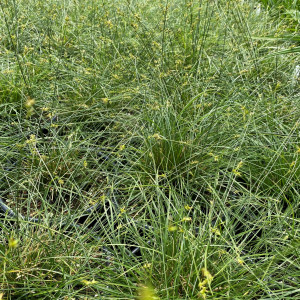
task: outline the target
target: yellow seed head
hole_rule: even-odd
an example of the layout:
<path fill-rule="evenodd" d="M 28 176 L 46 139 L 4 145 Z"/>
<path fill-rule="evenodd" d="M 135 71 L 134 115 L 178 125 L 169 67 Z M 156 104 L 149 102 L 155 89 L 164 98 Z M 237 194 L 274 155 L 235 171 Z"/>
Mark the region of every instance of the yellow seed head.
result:
<path fill-rule="evenodd" d="M 200 290 L 199 294 L 202 299 L 206 299 L 206 287 L 204 287 Z"/>
<path fill-rule="evenodd" d="M 85 280 L 81 280 L 81 282 L 85 285 L 89 286 L 90 285 L 96 284 L 98 282 L 93 279 L 92 281 Z"/>
<path fill-rule="evenodd" d="M 212 227 L 211 232 L 218 236 L 222 235 L 221 234 L 218 228 L 213 228 Z"/>
<path fill-rule="evenodd" d="M 139 293 L 138 300 L 159 300 L 159 297 L 156 296 L 153 288 L 148 286 L 143 286 L 139 289 Z"/>
<path fill-rule="evenodd" d="M 243 166 L 243 161 L 240 161 L 238 164 L 236 169 L 238 170 L 239 169 Z"/>
<path fill-rule="evenodd" d="M 108 104 L 109 103 L 109 99 L 107 98 L 103 98 L 101 99 L 104 104 Z"/>
<path fill-rule="evenodd" d="M 64 183 L 63 179 L 59 179 L 58 182 L 60 185 L 63 185 Z"/>
<path fill-rule="evenodd" d="M 211 283 L 213 279 L 213 276 L 211 274 L 206 268 L 202 268 L 201 271 L 202 271 L 202 275 L 206 278 L 208 284 L 212 284 Z"/>
<path fill-rule="evenodd" d="M 31 98 L 28 98 L 28 99 L 25 104 L 26 109 L 27 108 L 31 108 L 35 103 L 35 100 Z"/>
<path fill-rule="evenodd" d="M 152 135 L 152 138 L 155 138 L 156 140 L 160 140 L 163 138 L 157 133 L 156 133 Z"/>
<path fill-rule="evenodd" d="M 12 237 L 12 238 L 9 239 L 9 243 L 8 244 L 9 248 L 13 249 L 16 248 L 17 248 L 18 244 L 19 241 L 16 239 Z"/>
<path fill-rule="evenodd" d="M 168 229 L 169 232 L 173 232 L 177 231 L 178 227 L 177 229 L 177 226 L 169 226 Z"/>
<path fill-rule="evenodd" d="M 27 144 L 35 144 L 36 142 L 36 136 L 32 134 L 31 134 L 29 139 L 27 140 L 26 141 Z"/>
<path fill-rule="evenodd" d="M 191 206 L 187 205 L 185 205 L 184 208 L 188 211 L 189 211 L 193 208 Z"/>
<path fill-rule="evenodd" d="M 239 173 L 237 169 L 233 169 L 232 171 L 234 175 L 235 175 L 240 177 L 241 175 L 240 171 Z"/>

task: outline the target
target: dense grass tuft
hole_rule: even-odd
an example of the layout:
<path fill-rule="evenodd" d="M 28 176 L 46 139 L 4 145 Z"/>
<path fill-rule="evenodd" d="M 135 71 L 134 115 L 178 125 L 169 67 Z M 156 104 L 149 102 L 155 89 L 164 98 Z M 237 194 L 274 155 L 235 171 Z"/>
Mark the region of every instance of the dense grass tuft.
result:
<path fill-rule="evenodd" d="M 300 114 L 299 63 L 297 54 L 298 44 L 297 31 L 299 26 L 296 1 L 285 1 L 281 8 L 276 1 L 259 1 L 265 5 L 250 1 L 73 1 L 36 1 L 8 0 L 0 3 L 0 195 L 2 207 L 9 206 L 13 212 L 0 213 L 0 299 L 276 299 L 294 299 L 299 292 L 299 250 Z M 99 209 L 88 216 L 86 210 L 94 205 Z"/>

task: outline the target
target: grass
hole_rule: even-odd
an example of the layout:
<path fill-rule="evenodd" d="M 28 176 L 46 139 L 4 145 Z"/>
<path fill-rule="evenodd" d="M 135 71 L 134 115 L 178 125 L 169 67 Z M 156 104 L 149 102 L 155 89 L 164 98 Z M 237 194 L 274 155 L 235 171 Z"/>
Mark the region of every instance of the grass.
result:
<path fill-rule="evenodd" d="M 0 145 L 0 198 L 17 213 L 15 217 L 2 214 L 0 221 L 0 299 L 284 299 L 294 299 L 299 292 L 299 155 L 300 151 L 299 130 L 299 62 L 296 52 L 279 54 L 283 50 L 298 46 L 295 32 L 298 25 L 273 3 L 267 3 L 258 10 L 256 1 L 119 1 L 108 2 L 8 0 L 1 3 L 0 42 Z M 95 204 L 102 206 L 102 214 L 93 214 L 83 225 L 73 226 L 82 216 L 82 211 Z M 35 223 L 19 215 L 41 218 L 43 223 Z M 286 36 L 295 38 L 275 40 L 256 37 Z M 137 246 L 140 250 L 139 256 L 131 254 Z M 98 224 L 97 231 L 90 229 L 89 224 Z"/>

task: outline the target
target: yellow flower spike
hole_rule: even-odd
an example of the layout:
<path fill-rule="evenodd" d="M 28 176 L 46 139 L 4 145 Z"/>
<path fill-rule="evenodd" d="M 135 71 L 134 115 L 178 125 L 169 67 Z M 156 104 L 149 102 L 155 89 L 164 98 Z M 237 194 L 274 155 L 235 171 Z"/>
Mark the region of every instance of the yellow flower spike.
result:
<path fill-rule="evenodd" d="M 122 229 L 124 226 L 121 224 L 120 223 L 117 227 L 118 230 Z"/>
<path fill-rule="evenodd" d="M 26 144 L 32 144 L 36 143 L 36 136 L 33 134 L 31 134 L 29 139 L 27 141 L 26 139 Z"/>
<path fill-rule="evenodd" d="M 113 28 L 113 24 L 111 20 L 108 20 L 107 19 L 106 24 L 111 30 Z"/>
<path fill-rule="evenodd" d="M 145 263 L 143 266 L 143 268 L 147 269 L 151 268 L 152 264 L 150 263 Z"/>
<path fill-rule="evenodd" d="M 300 153 L 300 146 L 297 146 L 297 150 L 296 153 Z"/>
<path fill-rule="evenodd" d="M 243 165 L 243 161 L 240 161 L 237 166 L 237 167 L 232 170 L 232 173 L 237 176 L 241 176 L 241 172 L 240 174 L 239 170 Z"/>
<path fill-rule="evenodd" d="M 211 152 L 207 154 L 211 156 L 214 158 L 214 161 L 219 161 L 219 156 L 214 154 Z"/>
<path fill-rule="evenodd" d="M 213 276 L 211 274 L 206 268 L 202 268 L 201 271 L 202 271 L 202 275 L 206 278 L 208 284 L 212 284 L 211 283 L 213 279 Z"/>
<path fill-rule="evenodd" d="M 219 256 L 227 254 L 227 252 L 223 249 L 221 249 L 217 252 L 219 252 Z"/>
<path fill-rule="evenodd" d="M 187 205 L 185 205 L 184 208 L 188 211 L 189 211 L 193 208 L 191 206 Z"/>
<path fill-rule="evenodd" d="M 245 264 L 244 263 L 244 260 L 240 259 L 242 258 L 237 258 L 237 262 L 241 265 Z"/>
<path fill-rule="evenodd" d="M 101 99 L 104 104 L 108 104 L 109 103 L 109 99 L 107 98 L 101 98 Z"/>
<path fill-rule="evenodd" d="M 30 108 L 35 104 L 35 100 L 30 98 L 27 98 L 29 99 L 25 102 L 25 106 L 26 108 Z"/>
<path fill-rule="evenodd" d="M 181 226 L 179 229 L 179 232 L 183 233 L 184 231 L 184 230 Z"/>
<path fill-rule="evenodd" d="M 218 228 L 213 228 L 212 227 L 211 232 L 218 236 L 222 235 L 221 234 Z"/>
<path fill-rule="evenodd" d="M 239 177 L 241 177 L 241 173 L 239 172 L 235 169 L 233 169 L 232 172 L 233 174 Z"/>
<path fill-rule="evenodd" d="M 125 145 L 123 144 L 119 146 L 119 150 L 122 151 L 125 149 Z"/>
<path fill-rule="evenodd" d="M 201 297 L 203 298 L 201 299 L 206 299 L 206 287 L 204 287 L 200 290 L 199 295 Z"/>
<path fill-rule="evenodd" d="M 151 137 L 157 139 L 155 140 L 160 140 L 163 138 L 157 133 L 156 133 L 151 136 Z"/>
<path fill-rule="evenodd" d="M 85 159 L 83 163 L 84 168 L 87 168 L 88 163 L 87 162 Z"/>
<path fill-rule="evenodd" d="M 136 23 L 132 23 L 131 25 L 134 29 L 138 29 L 138 24 Z"/>
<path fill-rule="evenodd" d="M 159 297 L 155 295 L 155 292 L 153 288 L 148 286 L 143 286 L 139 289 L 139 293 L 138 300 L 159 300 Z"/>
<path fill-rule="evenodd" d="M 19 241 L 16 239 L 12 237 L 9 239 L 8 245 L 10 249 L 12 249 L 17 248 L 18 244 Z"/>
<path fill-rule="evenodd" d="M 236 169 L 238 170 L 239 169 L 243 166 L 243 161 L 240 161 L 238 164 Z"/>
<path fill-rule="evenodd" d="M 168 229 L 169 232 L 173 232 L 177 231 L 178 227 L 176 226 L 169 226 Z"/>
<path fill-rule="evenodd" d="M 88 203 L 91 205 L 93 205 L 97 204 L 97 201 L 94 199 L 89 199 Z"/>
<path fill-rule="evenodd" d="M 166 174 L 162 174 L 158 175 L 158 177 L 165 178 L 166 178 Z"/>
<path fill-rule="evenodd" d="M 58 183 L 61 185 L 65 184 L 64 183 L 64 180 L 62 179 L 58 179 Z"/>
<path fill-rule="evenodd" d="M 80 104 L 77 106 L 84 108 L 88 108 L 90 107 L 86 104 Z"/>
<path fill-rule="evenodd" d="M 55 112 L 51 112 L 47 114 L 47 117 L 51 119 L 52 118 L 55 116 Z"/>
<path fill-rule="evenodd" d="M 98 283 L 98 282 L 93 279 L 92 281 L 85 280 L 81 280 L 82 283 L 87 286 L 92 285 Z"/>
<path fill-rule="evenodd" d="M 198 285 L 201 290 L 204 286 L 205 288 L 205 286 L 207 283 L 207 279 L 204 280 L 198 283 L 200 284 Z"/>
<path fill-rule="evenodd" d="M 185 217 L 180 221 L 184 222 L 188 222 L 192 221 L 192 218 L 190 217 Z"/>

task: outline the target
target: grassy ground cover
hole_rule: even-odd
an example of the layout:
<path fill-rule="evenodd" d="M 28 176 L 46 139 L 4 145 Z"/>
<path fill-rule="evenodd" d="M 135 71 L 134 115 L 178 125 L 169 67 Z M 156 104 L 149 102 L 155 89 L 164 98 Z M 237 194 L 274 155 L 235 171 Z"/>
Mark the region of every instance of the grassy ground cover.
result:
<path fill-rule="evenodd" d="M 0 2 L 0 197 L 17 215 L 2 214 L 0 220 L 0 299 L 294 299 L 299 292 L 299 250 L 300 124 L 299 53 L 277 54 L 284 50 L 299 47 L 297 36 L 299 23 L 266 0 L 263 6 L 254 1 L 173 1 L 159 0 L 75 1 L 7 0 Z M 93 215 L 93 220 L 71 228 L 85 210 L 95 203 L 102 207 L 102 213 Z M 87 227 L 93 221 L 99 224 L 97 232 Z M 263 39 L 259 37 L 281 37 L 289 34 L 289 39 Z M 42 222 L 37 224 L 25 217 L 39 218 Z M 139 256 L 131 253 L 139 246 Z"/>

